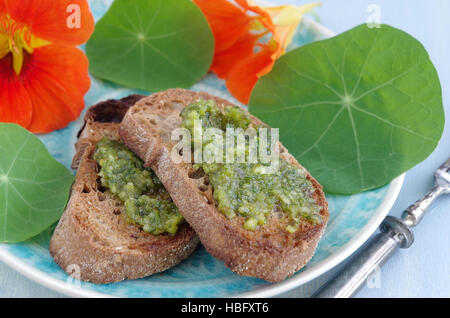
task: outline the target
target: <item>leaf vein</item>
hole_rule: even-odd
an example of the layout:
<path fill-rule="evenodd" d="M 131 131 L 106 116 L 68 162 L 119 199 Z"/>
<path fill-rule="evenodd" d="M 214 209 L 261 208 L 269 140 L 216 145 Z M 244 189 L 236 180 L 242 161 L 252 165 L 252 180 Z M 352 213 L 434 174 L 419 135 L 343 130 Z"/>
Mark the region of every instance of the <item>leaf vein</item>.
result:
<path fill-rule="evenodd" d="M 159 55 L 165 59 L 170 63 L 188 75 L 192 78 L 192 74 L 188 70 L 181 66 L 161 51 L 152 45 L 147 41 L 143 42 L 151 49 Z"/>
<path fill-rule="evenodd" d="M 187 28 L 180 30 L 171 32 L 164 34 L 159 35 L 151 36 L 146 37 L 146 40 L 153 40 L 162 39 L 170 37 L 183 33 L 187 31 L 190 31 L 196 29 L 196 27 L 190 27 L 192 28 Z"/>
<path fill-rule="evenodd" d="M 400 78 L 408 74 L 414 70 L 417 67 L 423 64 L 425 62 L 420 62 L 413 66 L 409 69 L 396 76 L 389 80 L 369 90 L 358 97 L 354 99 L 355 102 L 372 93 L 387 86 Z"/>
<path fill-rule="evenodd" d="M 9 184 L 12 188 L 19 196 L 22 200 L 31 210 L 47 212 L 45 211 L 51 211 L 55 210 L 53 208 L 47 209 L 37 208 L 33 206 L 30 202 L 23 197 L 23 196 L 12 183 L 9 183 Z M 46 201 L 48 200 L 44 200 L 42 201 Z"/>
<path fill-rule="evenodd" d="M 8 177 L 17 160 L 20 153 L 21 153 L 25 146 L 28 142 L 31 136 L 31 134 L 28 134 L 26 139 L 20 147 L 16 153 L 6 174 Z"/>
<path fill-rule="evenodd" d="M 341 101 L 317 101 L 319 102 L 315 102 L 306 104 L 295 105 L 287 106 L 283 108 L 274 110 L 264 111 L 259 111 L 257 112 L 266 114 L 271 113 L 275 113 L 284 111 L 288 110 L 292 110 L 305 108 L 313 106 L 322 105 L 328 105 L 326 104 L 335 105 L 341 105 L 344 103 Z"/>
<path fill-rule="evenodd" d="M 313 144 L 313 145 L 308 148 L 302 153 L 298 156 L 301 157 L 302 157 L 318 145 L 326 135 L 331 128 L 334 124 L 342 112 L 345 108 L 344 104 L 340 109 L 335 115 L 332 120 L 327 127 L 319 137 Z"/>
<path fill-rule="evenodd" d="M 3 236 L 2 241 L 4 241 L 6 236 L 7 220 L 8 222 L 7 213 L 8 202 L 9 190 L 9 185 L 10 184 L 6 183 L 5 198 L 5 202 L 4 217 L 3 232 Z"/>
<path fill-rule="evenodd" d="M 427 136 L 425 136 L 416 132 L 415 131 L 403 126 L 393 123 L 392 122 L 381 117 L 373 113 L 363 109 L 353 104 L 349 105 L 356 110 L 367 115 L 372 117 L 389 125 L 395 128 L 397 128 L 420 137 L 426 140 L 432 141 L 434 142 L 435 140 Z M 392 135 L 391 138 L 392 140 Z"/>
<path fill-rule="evenodd" d="M 152 19 L 148 25 L 145 31 L 145 35 L 146 34 L 150 31 L 152 26 L 153 26 L 155 20 L 159 13 L 161 9 L 161 1 L 163 0 L 159 0 L 158 4 L 158 8 L 159 9 L 155 10 L 155 14 L 153 15 Z"/>
<path fill-rule="evenodd" d="M 356 148 L 356 155 L 357 155 L 356 159 L 358 166 L 360 174 L 360 186 L 363 187 L 363 183 L 364 175 L 361 162 L 361 156 L 359 140 L 355 122 L 353 116 L 350 106 L 346 106 L 349 116 L 352 127 L 355 142 Z"/>
<path fill-rule="evenodd" d="M 343 97 L 333 88 L 326 83 L 325 83 L 310 76 L 300 72 L 294 68 L 286 62 L 284 62 L 287 67 L 296 74 L 306 79 L 321 85 L 326 88 L 332 92 L 340 98 L 343 99 Z"/>
<path fill-rule="evenodd" d="M 363 74 L 366 67 L 366 65 L 369 59 L 369 56 L 372 54 L 375 47 L 375 43 L 379 40 L 378 39 L 380 32 L 378 32 L 375 37 L 374 41 L 373 41 L 370 49 L 368 54 L 366 55 L 365 60 L 361 68 L 360 74 L 359 74 L 358 78 L 357 83 L 356 83 L 351 95 L 352 96 L 355 94 L 360 84 L 362 77 Z"/>
<path fill-rule="evenodd" d="M 348 46 L 346 46 L 344 50 L 343 56 L 341 64 L 341 72 L 340 74 L 341 80 L 344 86 L 344 90 L 346 96 L 347 94 L 347 87 L 346 82 L 344 78 L 345 60 L 348 49 Z"/>
<path fill-rule="evenodd" d="M 136 27 L 133 22 L 134 22 L 128 15 L 126 10 L 123 10 L 122 12 L 124 17 L 125 17 L 128 22 L 130 26 L 136 34 L 140 32 L 139 31 Z"/>
<path fill-rule="evenodd" d="M 105 62 L 104 68 L 119 60 L 124 58 L 134 50 L 139 44 L 139 42 L 135 42 L 132 46 L 128 47 L 130 48 L 128 49 L 121 54 L 114 57 L 110 59 L 109 60 L 106 64 Z"/>

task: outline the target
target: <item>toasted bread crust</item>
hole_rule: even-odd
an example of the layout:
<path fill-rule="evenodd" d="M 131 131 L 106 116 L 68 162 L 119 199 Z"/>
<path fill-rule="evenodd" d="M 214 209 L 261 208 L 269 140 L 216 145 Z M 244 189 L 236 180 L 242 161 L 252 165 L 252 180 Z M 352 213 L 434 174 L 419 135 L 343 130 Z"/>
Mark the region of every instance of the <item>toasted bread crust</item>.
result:
<path fill-rule="evenodd" d="M 97 142 L 105 136 L 112 139 L 119 139 L 118 129 L 119 124 L 129 107 L 144 96 L 131 96 L 118 101 L 114 100 L 100 103 L 89 110 L 85 118 L 85 125 L 79 134 L 79 140 L 76 147 L 77 153 L 74 158 L 73 166 L 78 169 L 76 179 L 71 191 L 71 196 L 66 209 L 54 233 L 50 243 L 50 252 L 56 263 L 70 274 L 78 273 L 74 265 L 78 266 L 81 280 L 102 284 L 120 281 L 126 279 L 135 279 L 151 275 L 165 270 L 174 266 L 189 256 L 195 249 L 199 241 L 193 229 L 187 224 L 183 224 L 175 236 L 165 235 L 155 236 L 142 231 L 138 226 L 127 223 L 123 204 L 99 185 L 97 172 L 98 168 L 97 162 L 92 158 Z"/>
<path fill-rule="evenodd" d="M 277 219 L 273 218 L 262 229 L 255 231 L 245 230 L 242 226 L 243 219 L 238 217 L 230 220 L 217 210 L 211 187 L 204 183 L 205 179 L 190 175 L 192 168 L 191 164 L 177 164 L 171 158 L 171 151 L 174 144 L 170 138 L 173 129 L 179 127 L 181 120 L 179 113 L 183 108 L 200 99 L 213 100 L 221 107 L 233 104 L 225 100 L 205 93 L 199 93 L 181 89 L 174 89 L 152 95 L 139 101 L 127 113 L 120 127 L 120 135 L 125 144 L 144 160 L 146 166 L 151 167 L 159 177 L 188 223 L 193 227 L 208 252 L 220 259 L 232 270 L 240 275 L 257 277 L 272 282 L 278 282 L 292 275 L 306 264 L 312 256 L 329 218 L 328 205 L 320 184 L 307 172 L 307 177 L 315 188 L 313 197 L 322 208 L 320 213 L 324 221 L 316 226 L 304 221 L 297 232 L 291 234 L 286 232 Z M 288 152 L 280 143 L 280 156 L 290 163 L 304 169 Z M 253 124 L 263 124 L 257 118 L 252 117 Z"/>

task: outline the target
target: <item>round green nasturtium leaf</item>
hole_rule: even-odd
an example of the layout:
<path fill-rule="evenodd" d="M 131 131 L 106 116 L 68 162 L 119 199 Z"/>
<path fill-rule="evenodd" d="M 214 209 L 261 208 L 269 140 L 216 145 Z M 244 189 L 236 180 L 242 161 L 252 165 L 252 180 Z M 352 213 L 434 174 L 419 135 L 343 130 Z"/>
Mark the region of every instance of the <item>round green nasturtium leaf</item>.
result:
<path fill-rule="evenodd" d="M 94 32 L 86 47 L 86 51 L 90 64 L 90 72 L 96 76 L 128 87 L 142 89 L 154 92 L 171 88 L 189 88 L 206 74 L 212 62 L 214 50 L 214 37 L 205 17 L 198 7 L 189 0 L 115 0 L 110 9 L 97 24 Z"/>
<path fill-rule="evenodd" d="M 0 242 L 18 242 L 26 240 L 42 232 L 56 222 L 60 217 L 66 205 L 74 178 L 71 172 L 53 158 L 39 139 L 28 131 L 18 125 L 1 123 L 0 129 Z"/>
<path fill-rule="evenodd" d="M 428 157 L 437 145 L 443 132 L 444 114 L 440 81 L 436 71 L 425 49 L 416 39 L 404 32 L 386 25 L 371 29 L 364 24 L 333 38 L 313 43 L 289 52 L 277 61 L 272 72 L 259 80 L 251 96 L 250 111 L 273 127 L 280 128 L 280 139 L 289 150 L 318 180 L 329 193 L 352 194 L 382 186 Z"/>

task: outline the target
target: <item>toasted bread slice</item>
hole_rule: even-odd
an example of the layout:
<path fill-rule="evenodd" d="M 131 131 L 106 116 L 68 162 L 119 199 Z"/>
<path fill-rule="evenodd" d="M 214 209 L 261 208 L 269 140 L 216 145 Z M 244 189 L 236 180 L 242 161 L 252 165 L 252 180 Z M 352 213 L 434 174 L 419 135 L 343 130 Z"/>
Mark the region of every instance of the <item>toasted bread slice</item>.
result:
<path fill-rule="evenodd" d="M 119 136 L 118 132 L 119 124 L 129 107 L 142 97 L 136 95 L 120 100 L 112 100 L 98 104 L 90 109 L 85 118 L 85 127 L 80 131 L 73 163 L 74 169 L 78 168 L 76 179 L 71 191 L 71 197 L 64 213 L 54 233 L 50 243 L 50 252 L 56 262 L 64 271 L 74 271 L 74 265 L 79 267 L 80 279 L 100 284 L 120 281 L 126 279 L 135 279 L 151 275 L 165 270 L 177 264 L 189 256 L 195 249 L 199 241 L 193 229 L 186 223 L 180 226 L 179 230 L 175 236 L 167 235 L 160 235 L 156 236 L 142 231 L 138 226 L 127 223 L 123 203 L 100 185 L 98 174 L 98 163 L 92 158 L 96 147 L 96 143 L 104 137 L 111 139 L 118 140 Z"/>
<path fill-rule="evenodd" d="M 243 228 L 244 218 L 236 217 L 230 220 L 218 211 L 213 195 L 214 190 L 205 176 L 194 171 L 192 164 L 176 164 L 171 157 L 171 151 L 175 144 L 171 139 L 171 132 L 181 124 L 180 112 L 187 106 L 200 99 L 213 100 L 222 108 L 233 104 L 225 100 L 203 93 L 199 93 L 181 89 L 174 89 L 152 95 L 139 101 L 127 113 L 120 127 L 120 136 L 127 146 L 143 159 L 147 167 L 151 167 L 165 186 L 184 218 L 194 229 L 208 252 L 222 261 L 232 270 L 240 275 L 257 277 L 272 282 L 278 282 L 293 274 L 305 265 L 311 258 L 326 226 L 329 216 L 328 205 L 320 184 L 307 172 L 307 178 L 316 189 L 312 196 L 321 208 L 320 214 L 324 222 L 316 225 L 304 221 L 295 233 L 288 233 L 274 213 L 260 230 L 248 231 Z M 280 144 L 280 156 L 289 163 L 303 169 L 293 156 Z M 252 116 L 253 125 L 264 125 L 261 121 Z"/>

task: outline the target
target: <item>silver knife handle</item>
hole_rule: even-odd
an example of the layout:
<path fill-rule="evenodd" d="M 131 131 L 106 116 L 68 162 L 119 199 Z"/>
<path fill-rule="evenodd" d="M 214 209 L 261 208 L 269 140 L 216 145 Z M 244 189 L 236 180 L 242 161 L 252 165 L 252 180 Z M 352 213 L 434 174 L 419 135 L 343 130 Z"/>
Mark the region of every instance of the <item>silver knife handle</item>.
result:
<path fill-rule="evenodd" d="M 425 196 L 407 208 L 403 213 L 402 218 L 408 227 L 413 227 L 420 223 L 423 217 L 426 213 L 428 209 L 432 204 L 440 195 L 444 193 L 445 189 L 437 185 Z"/>
<path fill-rule="evenodd" d="M 336 275 L 333 279 L 319 290 L 313 297 L 318 298 L 347 298 L 353 296 L 363 285 L 374 271 L 380 268 L 391 256 L 399 247 L 409 247 L 412 243 L 413 239 L 411 231 L 405 226 L 401 220 L 391 217 L 387 217 L 380 228 L 382 232 L 373 237 L 363 250 L 356 255 L 344 268 L 340 273 Z"/>

